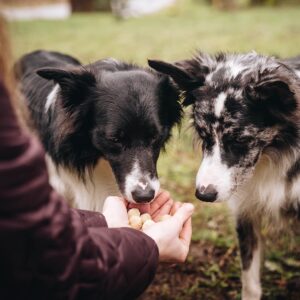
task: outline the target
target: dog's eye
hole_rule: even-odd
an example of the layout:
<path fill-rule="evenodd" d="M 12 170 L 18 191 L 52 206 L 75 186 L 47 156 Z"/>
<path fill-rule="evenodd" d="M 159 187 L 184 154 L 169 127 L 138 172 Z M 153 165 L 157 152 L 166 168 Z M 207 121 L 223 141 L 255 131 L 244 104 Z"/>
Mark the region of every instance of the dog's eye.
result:
<path fill-rule="evenodd" d="M 247 136 L 245 137 L 240 137 L 237 141 L 237 143 L 242 144 L 246 144 L 250 143 L 253 139 L 253 137 Z"/>
<path fill-rule="evenodd" d="M 120 139 L 116 137 L 109 137 L 108 140 L 113 143 L 120 143 Z"/>

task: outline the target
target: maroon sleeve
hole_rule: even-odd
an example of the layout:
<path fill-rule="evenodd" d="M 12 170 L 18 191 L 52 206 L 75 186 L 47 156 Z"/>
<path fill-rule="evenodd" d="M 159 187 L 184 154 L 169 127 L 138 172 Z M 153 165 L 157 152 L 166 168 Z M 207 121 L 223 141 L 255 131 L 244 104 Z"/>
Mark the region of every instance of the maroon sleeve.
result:
<path fill-rule="evenodd" d="M 87 299 L 134 299 L 146 288 L 153 278 L 157 267 L 158 257 L 158 249 L 153 240 L 141 232 L 129 228 L 111 229 L 107 228 L 104 217 L 98 213 L 71 210 L 67 205 L 49 186 L 43 152 L 38 142 L 24 134 L 18 125 L 5 90 L 0 81 L 0 299 Z"/>
<path fill-rule="evenodd" d="M 82 221 L 83 224 L 87 227 L 107 227 L 107 223 L 105 218 L 102 214 L 98 214 L 92 211 L 76 209 L 70 209 L 74 212 L 73 213 L 79 214 L 78 215 Z"/>

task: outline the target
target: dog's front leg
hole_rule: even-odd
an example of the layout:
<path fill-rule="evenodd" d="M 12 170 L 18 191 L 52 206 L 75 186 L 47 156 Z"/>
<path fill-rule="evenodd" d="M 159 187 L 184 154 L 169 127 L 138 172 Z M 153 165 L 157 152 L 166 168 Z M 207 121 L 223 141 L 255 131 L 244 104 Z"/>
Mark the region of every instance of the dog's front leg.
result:
<path fill-rule="evenodd" d="M 242 268 L 242 300 L 260 300 L 262 292 L 260 282 L 260 270 L 262 258 L 263 244 L 260 232 L 260 221 L 247 220 L 241 217 L 237 219 L 237 231 L 239 242 L 241 258 Z"/>

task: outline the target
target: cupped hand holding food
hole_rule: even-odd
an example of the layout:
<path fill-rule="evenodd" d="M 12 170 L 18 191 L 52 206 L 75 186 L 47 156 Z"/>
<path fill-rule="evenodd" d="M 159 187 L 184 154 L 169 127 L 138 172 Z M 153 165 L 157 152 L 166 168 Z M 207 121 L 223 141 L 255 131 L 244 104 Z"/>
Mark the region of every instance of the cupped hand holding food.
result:
<path fill-rule="evenodd" d="M 156 243 L 158 247 L 160 261 L 165 262 L 182 262 L 186 259 L 189 249 L 192 231 L 191 218 L 194 208 L 193 204 L 187 203 L 174 202 L 170 197 L 170 193 L 162 190 L 146 209 L 144 205 L 140 205 L 128 203 L 123 199 L 119 197 L 108 197 L 104 203 L 103 213 L 106 218 L 109 227 L 132 227 L 141 230 L 146 234 L 152 238 Z"/>
<path fill-rule="evenodd" d="M 172 208 L 171 215 L 174 211 L 174 214 L 170 217 L 165 220 L 155 223 L 148 227 L 143 230 L 143 232 L 152 238 L 156 243 L 158 247 L 160 260 L 162 262 L 184 262 L 188 254 L 191 239 L 192 231 L 191 217 L 194 210 L 194 206 L 190 203 L 185 203 L 181 205 L 176 203 Z"/>
<path fill-rule="evenodd" d="M 148 213 L 155 222 L 158 221 L 161 216 L 168 214 L 170 214 L 171 210 L 174 205 L 174 201 L 170 197 L 170 193 L 165 191 L 161 191 L 157 196 L 151 203 L 143 204 L 137 204 L 129 203 L 122 198 L 115 196 L 111 196 L 107 197 L 104 203 L 103 211 L 103 215 L 105 216 L 108 226 L 109 227 L 129 227 L 129 217 L 126 211 L 136 207 L 141 214 Z"/>

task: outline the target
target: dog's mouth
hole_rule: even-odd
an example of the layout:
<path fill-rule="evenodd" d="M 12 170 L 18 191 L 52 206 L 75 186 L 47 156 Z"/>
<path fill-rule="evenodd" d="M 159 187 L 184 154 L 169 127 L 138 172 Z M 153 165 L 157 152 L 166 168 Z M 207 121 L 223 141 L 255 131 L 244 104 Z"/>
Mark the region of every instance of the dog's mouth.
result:
<path fill-rule="evenodd" d="M 148 203 L 141 204 L 135 203 L 129 203 L 128 208 L 136 208 L 142 213 L 150 213 L 151 211 L 151 207 L 150 202 Z"/>
<path fill-rule="evenodd" d="M 217 188 L 213 185 L 211 184 L 206 188 L 197 188 L 195 192 L 195 197 L 201 201 L 211 203 L 218 203 L 229 200 L 237 194 L 239 185 L 236 184 L 230 188 L 230 190 L 224 193 L 219 193 Z"/>
<path fill-rule="evenodd" d="M 138 199 L 130 198 L 129 199 L 125 196 L 126 201 L 129 202 L 128 208 L 138 208 L 141 213 L 150 213 L 151 202 L 155 199 L 158 193 L 157 191 L 154 191 L 154 193 L 150 193 L 151 197 L 147 197 L 140 199 L 139 197 Z M 132 194 L 134 194 L 133 192 Z"/>
<path fill-rule="evenodd" d="M 123 191 L 123 195 L 129 202 L 139 204 L 146 204 L 151 202 L 157 196 L 160 186 L 159 181 L 156 176 L 151 178 L 149 174 L 145 174 L 145 176 L 132 176 L 132 174 L 128 174 L 130 175 L 126 177 Z"/>

